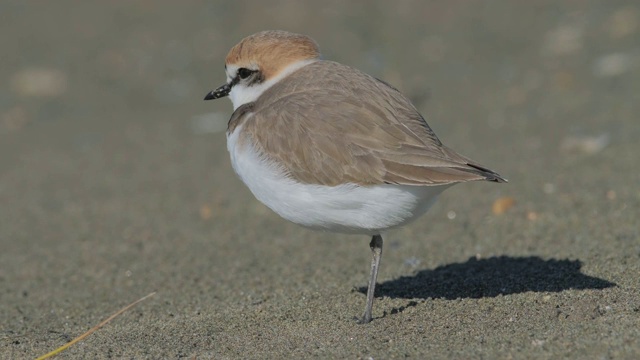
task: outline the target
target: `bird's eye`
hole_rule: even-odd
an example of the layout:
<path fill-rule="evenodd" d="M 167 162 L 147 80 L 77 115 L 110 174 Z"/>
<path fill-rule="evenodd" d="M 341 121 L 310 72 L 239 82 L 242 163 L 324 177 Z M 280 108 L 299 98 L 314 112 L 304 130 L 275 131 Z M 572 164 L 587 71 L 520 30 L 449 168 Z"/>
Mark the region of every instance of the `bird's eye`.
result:
<path fill-rule="evenodd" d="M 239 70 L 238 68 L 237 74 L 240 78 L 241 79 L 245 79 L 252 75 L 254 71 L 251 70 L 246 68 L 240 68 Z"/>

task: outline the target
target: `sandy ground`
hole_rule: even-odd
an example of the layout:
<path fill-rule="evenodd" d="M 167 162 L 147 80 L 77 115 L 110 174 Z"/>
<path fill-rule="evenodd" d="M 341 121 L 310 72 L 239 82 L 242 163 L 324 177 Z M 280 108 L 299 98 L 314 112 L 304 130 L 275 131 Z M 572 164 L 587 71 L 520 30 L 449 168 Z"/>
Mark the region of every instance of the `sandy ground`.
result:
<path fill-rule="evenodd" d="M 155 290 L 157 294 L 59 356 L 66 359 L 109 358 L 149 359 L 170 358 L 331 358 L 640 359 L 640 161 L 640 3 L 631 1 L 502 1 L 486 2 L 272 2 L 45 2 L 3 1 L 0 5 L 0 40 L 0 357 L 4 359 L 30 359 L 61 346 L 125 305 Z M 410 95 L 444 143 L 507 176 L 510 184 L 469 183 L 449 189 L 423 219 L 387 236 L 372 324 L 361 326 L 352 319 L 363 310 L 370 255 L 367 237 L 312 232 L 283 221 L 255 200 L 231 170 L 223 134 L 232 109 L 229 101 L 203 102 L 203 95 L 224 81 L 223 60 L 227 50 L 245 35 L 274 27 L 310 34 L 320 43 L 325 57 L 358 67 L 397 86 Z M 499 215 L 491 207 L 499 199 L 512 198 L 516 204 Z"/>

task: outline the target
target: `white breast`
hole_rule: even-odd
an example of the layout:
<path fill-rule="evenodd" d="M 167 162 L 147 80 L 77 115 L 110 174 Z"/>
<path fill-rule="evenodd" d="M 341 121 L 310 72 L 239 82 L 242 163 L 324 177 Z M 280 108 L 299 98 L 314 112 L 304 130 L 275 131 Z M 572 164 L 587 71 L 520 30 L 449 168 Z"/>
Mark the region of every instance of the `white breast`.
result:
<path fill-rule="evenodd" d="M 336 232 L 375 235 L 382 231 L 405 224 L 425 213 L 435 200 L 438 195 L 451 185 L 437 186 L 378 185 L 366 187 L 350 184 L 335 186 L 312 185 L 299 183 L 285 176 L 283 170 L 276 164 L 261 157 L 250 144 L 244 144 L 240 149 L 237 140 L 242 129 L 239 125 L 233 133 L 227 135 L 227 143 L 233 168 L 257 199 L 287 220 L 309 228 Z"/>

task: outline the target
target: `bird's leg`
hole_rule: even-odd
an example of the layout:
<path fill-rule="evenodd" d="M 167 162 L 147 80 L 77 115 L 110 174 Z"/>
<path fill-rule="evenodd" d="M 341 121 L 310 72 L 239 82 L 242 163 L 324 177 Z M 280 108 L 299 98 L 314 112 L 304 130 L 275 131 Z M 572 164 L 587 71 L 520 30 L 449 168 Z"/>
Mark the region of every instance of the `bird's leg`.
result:
<path fill-rule="evenodd" d="M 382 253 L 383 241 L 381 235 L 374 235 L 370 243 L 370 247 L 372 251 L 372 260 L 371 264 L 370 277 L 368 286 L 367 297 L 366 305 L 364 314 L 360 322 L 361 324 L 365 324 L 370 322 L 372 318 L 372 309 L 379 265 L 380 263 Z"/>

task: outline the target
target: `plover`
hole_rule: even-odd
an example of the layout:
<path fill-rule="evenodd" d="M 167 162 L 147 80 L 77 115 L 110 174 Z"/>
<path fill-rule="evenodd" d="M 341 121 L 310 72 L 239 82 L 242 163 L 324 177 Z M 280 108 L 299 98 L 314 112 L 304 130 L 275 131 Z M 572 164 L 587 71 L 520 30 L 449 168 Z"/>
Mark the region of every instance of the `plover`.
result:
<path fill-rule="evenodd" d="M 228 123 L 227 144 L 233 168 L 257 199 L 285 219 L 308 228 L 343 233 L 371 235 L 372 259 L 365 310 L 360 323 L 371 322 L 375 287 L 383 246 L 382 232 L 408 223 L 425 213 L 441 192 L 456 183 L 479 180 L 507 182 L 502 176 L 444 146 L 409 100 L 395 88 L 385 82 L 346 65 L 321 59 L 318 44 L 310 37 L 283 31 L 264 31 L 246 37 L 231 49 L 226 58 L 225 67 L 227 83 L 206 94 L 205 101 L 230 96 L 234 110 Z"/>

